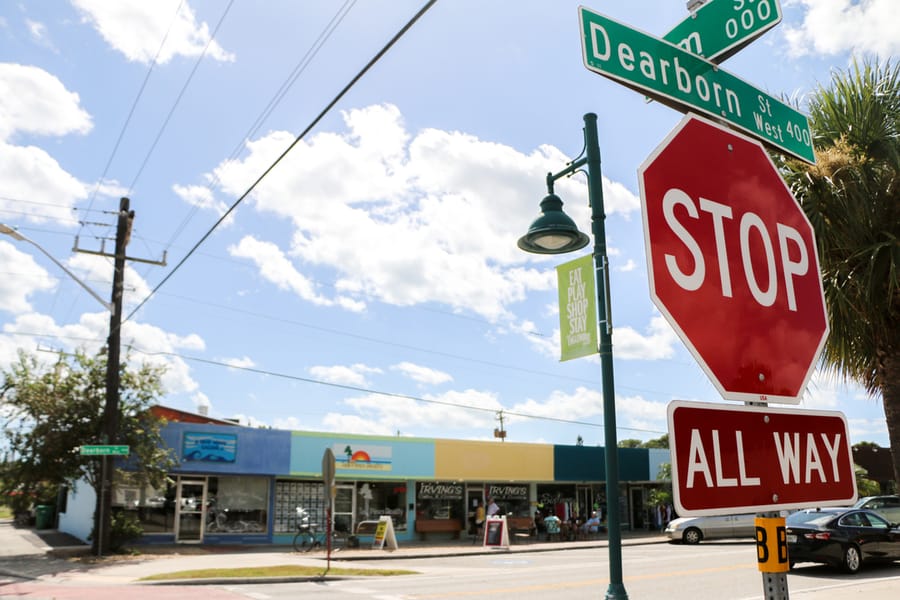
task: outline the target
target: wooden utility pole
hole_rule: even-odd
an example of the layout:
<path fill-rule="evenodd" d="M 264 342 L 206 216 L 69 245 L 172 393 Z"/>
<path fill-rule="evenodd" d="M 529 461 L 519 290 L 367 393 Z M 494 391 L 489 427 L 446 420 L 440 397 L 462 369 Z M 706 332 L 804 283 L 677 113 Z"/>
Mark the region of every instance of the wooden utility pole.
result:
<path fill-rule="evenodd" d="M 101 247 L 100 251 L 79 250 L 76 243 L 75 251 L 114 258 L 114 268 L 109 331 L 107 342 L 107 361 L 106 394 L 103 417 L 103 443 L 110 445 L 117 444 L 119 417 L 120 358 L 121 336 L 122 302 L 124 289 L 124 272 L 126 259 L 165 266 L 165 258 L 160 262 L 128 258 L 126 254 L 126 247 L 129 241 L 134 217 L 134 211 L 129 210 L 129 198 L 121 198 L 118 215 L 114 255 L 106 254 Z M 95 529 L 92 538 L 92 552 L 99 557 L 110 546 L 112 493 L 114 468 L 108 456 L 102 456 L 101 485 L 95 509 Z"/>

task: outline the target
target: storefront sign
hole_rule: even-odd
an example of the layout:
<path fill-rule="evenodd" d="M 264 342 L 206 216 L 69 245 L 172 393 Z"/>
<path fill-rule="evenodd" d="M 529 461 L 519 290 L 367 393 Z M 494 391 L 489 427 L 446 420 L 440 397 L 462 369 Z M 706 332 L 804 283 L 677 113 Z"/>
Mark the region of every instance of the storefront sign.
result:
<path fill-rule="evenodd" d="M 496 499 L 528 499 L 528 485 L 510 485 L 490 484 L 488 491 L 488 497 L 492 497 Z"/>
<path fill-rule="evenodd" d="M 339 443 L 333 445 L 332 449 L 335 455 L 337 469 L 361 471 L 392 471 L 392 446 L 361 444 Z"/>
<path fill-rule="evenodd" d="M 186 432 L 184 435 L 182 456 L 185 461 L 230 462 L 235 462 L 237 442 L 237 436 L 233 434 L 203 433 L 196 432 Z"/>
<path fill-rule="evenodd" d="M 458 483 L 426 482 L 420 482 L 418 485 L 417 498 L 422 500 L 427 499 L 451 499 L 458 500 L 463 498 L 463 485 Z"/>

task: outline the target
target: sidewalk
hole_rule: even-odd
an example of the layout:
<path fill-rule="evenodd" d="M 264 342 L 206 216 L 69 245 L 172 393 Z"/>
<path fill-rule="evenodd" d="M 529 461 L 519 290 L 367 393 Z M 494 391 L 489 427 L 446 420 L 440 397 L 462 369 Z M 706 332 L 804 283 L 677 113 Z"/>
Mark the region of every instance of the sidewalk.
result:
<path fill-rule="evenodd" d="M 111 556 L 98 559 L 91 556 L 89 548 L 73 538 L 52 530 L 36 531 L 32 528 L 16 528 L 6 519 L 0 522 L 0 580 L 7 578 L 63 583 L 88 583 L 96 585 L 119 585 L 133 583 L 148 576 L 195 569 L 288 565 L 305 565 L 325 567 L 328 558 L 324 550 L 298 554 L 287 546 L 209 546 L 187 545 L 143 546 L 135 547 L 141 554 L 133 556 Z M 354 567 L 385 568 L 379 561 L 446 556 L 535 552 L 564 549 L 585 549 L 608 547 L 606 537 L 593 541 L 559 542 L 532 541 L 514 544 L 508 548 L 487 548 L 472 543 L 471 537 L 465 536 L 458 540 L 400 542 L 398 550 L 390 551 L 367 548 L 347 549 L 331 552 L 331 567 L 338 567 L 352 561 Z M 622 545 L 658 543 L 668 542 L 667 538 L 657 532 L 622 532 Z M 247 579 L 229 579 L 229 584 L 246 583 Z M 181 586 L 192 582 L 180 580 Z"/>

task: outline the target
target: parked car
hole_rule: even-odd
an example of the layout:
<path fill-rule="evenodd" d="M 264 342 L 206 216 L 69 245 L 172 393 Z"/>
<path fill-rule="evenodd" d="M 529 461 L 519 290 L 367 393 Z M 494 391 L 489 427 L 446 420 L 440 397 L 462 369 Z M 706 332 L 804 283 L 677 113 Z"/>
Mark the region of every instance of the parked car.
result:
<path fill-rule="evenodd" d="M 900 560 L 900 528 L 891 524 L 874 510 L 851 508 L 825 508 L 805 509 L 789 515 L 786 520 L 786 536 L 789 565 L 801 562 L 823 563 L 841 568 L 850 573 L 856 573 L 864 563 L 879 561 L 891 561 Z"/>
<path fill-rule="evenodd" d="M 900 523 L 900 496 L 894 495 L 882 495 L 880 496 L 872 496 L 860 498 L 853 506 L 855 508 L 863 508 L 875 511 L 886 518 L 890 522 L 895 524 Z"/>
<path fill-rule="evenodd" d="M 738 515 L 724 515 L 693 517 L 681 517 L 670 521 L 666 528 L 665 533 L 671 541 L 680 541 L 686 544 L 697 544 L 702 540 L 725 538 L 745 538 L 752 539 L 755 535 L 755 514 L 740 514 Z"/>

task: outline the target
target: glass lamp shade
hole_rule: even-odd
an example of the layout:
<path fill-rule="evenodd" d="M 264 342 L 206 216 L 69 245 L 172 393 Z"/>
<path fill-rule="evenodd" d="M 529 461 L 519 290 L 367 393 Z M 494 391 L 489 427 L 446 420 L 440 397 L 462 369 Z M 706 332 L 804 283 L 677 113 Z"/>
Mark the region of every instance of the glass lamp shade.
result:
<path fill-rule="evenodd" d="M 528 252 L 542 254 L 559 254 L 571 252 L 585 247 L 589 242 L 589 237 L 578 229 L 574 222 L 562 209 L 563 204 L 560 198 L 554 194 L 550 194 L 541 201 L 541 215 L 532 223 L 527 233 L 518 240 L 518 248 Z"/>

